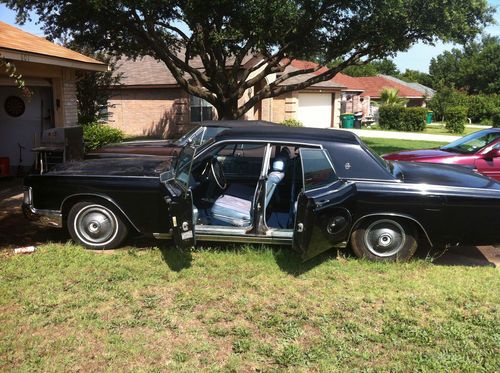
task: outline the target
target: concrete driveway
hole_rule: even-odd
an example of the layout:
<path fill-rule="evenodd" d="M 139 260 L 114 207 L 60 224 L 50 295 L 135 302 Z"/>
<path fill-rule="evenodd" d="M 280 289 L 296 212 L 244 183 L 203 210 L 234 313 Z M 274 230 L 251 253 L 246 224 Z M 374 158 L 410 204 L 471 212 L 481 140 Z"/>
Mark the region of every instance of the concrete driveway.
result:
<path fill-rule="evenodd" d="M 21 208 L 22 198 L 22 188 L 18 182 L 14 181 L 10 184 L 0 184 L 0 253 L 5 254 L 11 253 L 14 248 L 32 245 L 38 245 L 50 242 L 65 242 L 69 240 L 69 236 L 63 229 L 40 227 L 24 218 Z M 500 266 L 500 246 L 495 247 L 491 246 L 483 246 L 479 247 L 457 247 L 449 248 L 445 253 L 434 260 L 434 264 L 443 265 L 482 266 Z M 424 257 L 429 253 L 421 251 L 417 256 Z M 439 253 L 431 252 L 430 255 L 439 255 Z"/>

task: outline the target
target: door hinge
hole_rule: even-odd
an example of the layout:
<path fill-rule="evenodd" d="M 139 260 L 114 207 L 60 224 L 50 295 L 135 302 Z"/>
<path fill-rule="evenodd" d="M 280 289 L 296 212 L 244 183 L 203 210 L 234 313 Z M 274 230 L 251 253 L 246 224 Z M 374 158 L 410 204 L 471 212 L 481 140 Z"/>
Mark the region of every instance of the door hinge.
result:
<path fill-rule="evenodd" d="M 304 231 L 304 227 L 303 223 L 299 223 L 298 222 L 296 231 L 299 233 L 303 232 Z"/>

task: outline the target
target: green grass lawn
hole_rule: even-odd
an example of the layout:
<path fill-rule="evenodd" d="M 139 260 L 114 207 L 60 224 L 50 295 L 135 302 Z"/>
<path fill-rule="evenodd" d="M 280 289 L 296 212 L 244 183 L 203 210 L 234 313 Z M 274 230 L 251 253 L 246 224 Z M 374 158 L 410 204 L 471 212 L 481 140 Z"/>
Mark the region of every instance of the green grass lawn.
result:
<path fill-rule="evenodd" d="M 0 255 L 0 371 L 175 371 L 342 371 L 482 371 L 487 372 L 500 371 L 499 271 L 489 267 L 439 266 L 428 260 L 417 259 L 407 263 L 371 263 L 331 251 L 304 264 L 289 248 L 273 249 L 256 246 L 214 247 L 185 252 L 153 242 L 157 246 L 140 249 L 130 247 L 110 252 L 85 251 L 82 247 L 70 244 L 45 244 L 32 255 Z M 434 146 L 435 143 L 380 139 L 363 139 L 379 153 L 398 150 Z"/>
<path fill-rule="evenodd" d="M 380 155 L 388 153 L 401 151 L 405 150 L 409 150 L 429 148 L 435 148 L 443 145 L 447 143 L 424 141 L 412 141 L 397 139 L 390 139 L 368 138 L 362 138 L 363 142 L 370 147 Z"/>
<path fill-rule="evenodd" d="M 454 134 L 449 132 L 445 127 L 445 125 L 440 123 L 440 124 L 431 125 L 426 127 L 423 132 L 417 132 L 420 133 L 427 134 L 442 135 L 446 135 L 457 136 L 457 134 Z M 481 130 L 480 128 L 474 128 L 466 127 L 464 133 L 462 134 L 458 134 L 460 136 L 464 136 L 471 133 Z M 363 129 L 374 130 L 382 130 L 378 125 L 376 125 L 367 128 L 363 128 Z"/>
<path fill-rule="evenodd" d="M 204 249 L 184 254 L 172 248 L 135 250 L 119 250 L 112 253 L 87 252 L 78 246 L 47 244 L 31 255 L 3 257 L 0 262 L 0 371 L 57 371 L 70 370 L 93 371 L 194 371 L 202 369 L 213 371 L 339 371 L 498 371 L 500 367 L 499 355 L 500 319 L 498 315 L 500 278 L 496 269 L 432 265 L 431 261 L 416 260 L 409 263 L 377 264 L 328 254 L 304 264 L 289 250 L 273 250 L 262 248 Z"/>

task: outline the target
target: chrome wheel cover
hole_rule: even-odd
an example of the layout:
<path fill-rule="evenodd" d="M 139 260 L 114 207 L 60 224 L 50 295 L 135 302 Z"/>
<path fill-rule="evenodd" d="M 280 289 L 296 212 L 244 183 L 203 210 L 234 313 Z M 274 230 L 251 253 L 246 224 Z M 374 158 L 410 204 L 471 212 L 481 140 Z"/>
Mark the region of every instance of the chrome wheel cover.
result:
<path fill-rule="evenodd" d="M 375 221 L 369 225 L 365 232 L 363 240 L 366 247 L 372 254 L 381 257 L 389 257 L 394 255 L 402 249 L 406 241 L 406 235 L 402 226 L 394 220 L 384 219 Z"/>
<path fill-rule="evenodd" d="M 86 244 L 96 246 L 104 246 L 110 243 L 115 238 L 118 233 L 118 222 L 116 217 L 112 211 L 105 207 L 97 204 L 95 205 L 90 205 L 83 208 L 76 214 L 74 221 L 74 230 L 79 239 Z"/>

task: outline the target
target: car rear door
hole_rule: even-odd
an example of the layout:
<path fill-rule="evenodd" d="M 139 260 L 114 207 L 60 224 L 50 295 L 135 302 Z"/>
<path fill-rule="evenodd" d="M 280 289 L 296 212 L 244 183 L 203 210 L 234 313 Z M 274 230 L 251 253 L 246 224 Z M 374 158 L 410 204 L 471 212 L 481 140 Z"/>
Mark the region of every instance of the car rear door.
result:
<path fill-rule="evenodd" d="M 355 202 L 356 188 L 354 183 L 338 179 L 336 175 L 326 150 L 302 148 L 300 154 L 302 168 L 303 188 L 298 197 L 293 237 L 293 248 L 301 254 L 303 260 L 309 259 L 329 249 L 347 241 L 349 229 L 352 224 L 351 211 Z"/>

